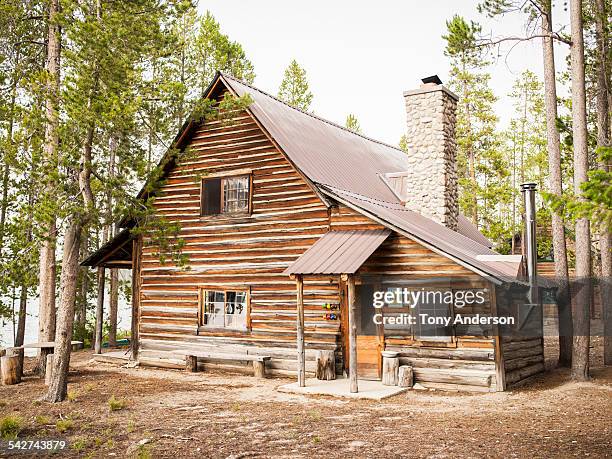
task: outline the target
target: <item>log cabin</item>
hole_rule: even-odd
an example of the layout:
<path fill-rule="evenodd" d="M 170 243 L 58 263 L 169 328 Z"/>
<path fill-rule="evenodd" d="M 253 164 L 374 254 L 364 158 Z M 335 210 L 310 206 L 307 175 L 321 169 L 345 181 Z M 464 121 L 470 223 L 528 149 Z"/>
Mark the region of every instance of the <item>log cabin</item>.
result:
<path fill-rule="evenodd" d="M 425 78 L 419 88 L 405 92 L 408 148 L 406 152 L 290 106 L 272 96 L 223 72 L 216 75 L 204 96 L 218 101 L 227 96 L 251 96 L 249 107 L 231 115 L 231 120 L 187 121 L 174 140 L 173 149 L 182 153 L 165 155 L 160 164 L 163 180 L 152 195 L 146 185 L 137 198 L 154 200 L 155 212 L 178 225 L 188 268 L 158 258 L 159 249 L 147 233 L 132 231 L 137 222 L 123 219 L 124 230 L 81 263 L 85 266 L 132 269 L 132 357 L 142 365 L 182 368 L 190 353 L 204 352 L 209 358 L 191 365 L 245 370 L 249 356 L 266 356 L 265 369 L 270 375 L 297 376 L 300 383 L 315 372 L 315 354 L 320 350 L 334 351 L 337 372 L 353 379 L 381 379 L 382 351 L 397 351 L 401 365 L 411 365 L 416 383 L 427 388 L 474 391 L 501 391 L 544 370 L 542 335 L 504 337 L 492 327 L 411 325 L 399 330 L 397 326 L 372 323 L 371 292 L 398 289 L 471 289 L 484 295 L 484 302 L 461 307 L 454 303 L 416 306 L 436 317 L 493 316 L 508 298 L 502 285 L 523 275 L 526 268 L 521 256 L 502 256 L 491 249 L 491 244 L 459 210 L 455 130 L 456 96 L 435 77 Z M 401 303 L 384 305 L 381 315 L 391 317 L 411 310 Z M 236 361 L 213 358 L 233 354 Z"/>

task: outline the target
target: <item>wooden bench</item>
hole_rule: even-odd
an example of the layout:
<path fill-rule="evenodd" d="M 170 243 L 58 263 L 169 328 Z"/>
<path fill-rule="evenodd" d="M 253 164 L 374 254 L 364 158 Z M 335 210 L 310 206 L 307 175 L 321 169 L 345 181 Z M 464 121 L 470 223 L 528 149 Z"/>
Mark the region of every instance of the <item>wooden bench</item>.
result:
<path fill-rule="evenodd" d="M 211 360 L 234 361 L 249 361 L 253 363 L 254 376 L 260 378 L 265 378 L 265 362 L 271 360 L 270 356 L 239 354 L 224 354 L 205 352 L 186 351 L 180 355 L 184 355 L 186 363 L 186 370 L 189 372 L 197 372 L 197 359 L 199 358 Z"/>

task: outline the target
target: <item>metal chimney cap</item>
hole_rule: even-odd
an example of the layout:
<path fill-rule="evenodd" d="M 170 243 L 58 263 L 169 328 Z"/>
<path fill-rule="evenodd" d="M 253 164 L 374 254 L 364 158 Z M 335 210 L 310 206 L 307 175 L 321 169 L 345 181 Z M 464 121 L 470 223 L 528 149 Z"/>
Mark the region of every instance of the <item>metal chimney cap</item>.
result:
<path fill-rule="evenodd" d="M 528 182 L 520 185 L 521 187 L 521 191 L 529 191 L 533 190 L 533 191 L 537 190 L 537 184 L 532 182 Z"/>
<path fill-rule="evenodd" d="M 423 84 L 430 84 L 432 83 L 436 85 L 441 85 L 442 83 L 441 79 L 437 76 L 439 75 L 432 75 L 421 80 Z"/>

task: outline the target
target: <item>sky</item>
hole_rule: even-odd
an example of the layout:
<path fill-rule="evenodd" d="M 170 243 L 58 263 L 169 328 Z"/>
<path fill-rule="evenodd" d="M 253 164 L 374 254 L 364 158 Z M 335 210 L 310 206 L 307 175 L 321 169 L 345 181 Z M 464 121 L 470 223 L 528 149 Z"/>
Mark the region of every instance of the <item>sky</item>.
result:
<path fill-rule="evenodd" d="M 314 97 L 311 109 L 319 116 L 343 124 L 349 112 L 357 117 L 365 135 L 396 145 L 406 126 L 402 91 L 418 88 L 421 78 L 437 73 L 444 82 L 448 80 L 449 60 L 444 56 L 446 21 L 456 14 L 481 23 L 484 32 L 496 37 L 507 35 L 524 36 L 524 15 L 517 14 L 491 19 L 477 13 L 478 1 L 456 0 L 404 1 L 322 0 L 299 1 L 277 0 L 200 0 L 199 11 L 209 10 L 221 24 L 222 31 L 232 39 L 241 43 L 255 68 L 255 86 L 276 96 L 286 66 L 294 57 L 305 70 Z M 514 80 L 527 68 L 542 78 L 541 41 L 536 39 L 518 45 L 508 54 L 511 44 L 505 45 L 499 58 L 495 59 L 490 68 L 492 89 L 499 99 L 495 109 L 500 119 L 500 127 L 506 126 L 514 111 L 507 96 L 511 91 Z M 567 25 L 569 12 L 564 11 L 563 2 L 557 2 L 555 13 L 555 30 Z M 557 45 L 557 70 L 562 70 L 567 52 L 563 45 Z"/>

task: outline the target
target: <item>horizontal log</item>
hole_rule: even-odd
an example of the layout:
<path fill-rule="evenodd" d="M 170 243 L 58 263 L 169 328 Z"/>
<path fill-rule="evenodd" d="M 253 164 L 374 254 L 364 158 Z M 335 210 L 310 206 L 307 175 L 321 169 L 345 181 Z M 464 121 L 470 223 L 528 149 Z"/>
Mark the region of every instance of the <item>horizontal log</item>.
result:
<path fill-rule="evenodd" d="M 506 384 L 509 385 L 517 383 L 522 380 L 544 371 L 545 369 L 544 363 L 537 363 L 524 368 L 523 368 L 512 371 L 506 373 Z"/>

